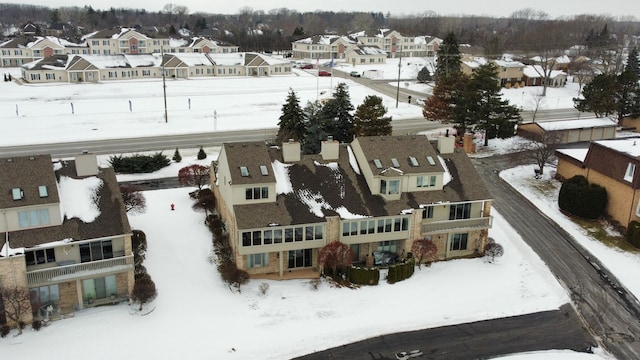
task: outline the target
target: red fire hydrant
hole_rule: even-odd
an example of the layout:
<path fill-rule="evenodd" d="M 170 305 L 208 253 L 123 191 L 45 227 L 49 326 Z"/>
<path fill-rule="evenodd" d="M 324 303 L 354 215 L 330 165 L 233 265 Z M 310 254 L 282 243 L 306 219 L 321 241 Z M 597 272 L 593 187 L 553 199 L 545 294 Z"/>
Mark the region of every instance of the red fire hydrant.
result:
<path fill-rule="evenodd" d="M 175 205 L 172 203 L 170 206 L 172 211 L 176 210 L 175 209 Z"/>

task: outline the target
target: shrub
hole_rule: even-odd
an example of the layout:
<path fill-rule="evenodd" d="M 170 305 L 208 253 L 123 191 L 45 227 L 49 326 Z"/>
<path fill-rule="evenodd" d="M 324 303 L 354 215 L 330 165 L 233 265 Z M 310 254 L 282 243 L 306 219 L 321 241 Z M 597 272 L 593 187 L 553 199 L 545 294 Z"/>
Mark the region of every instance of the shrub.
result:
<path fill-rule="evenodd" d="M 134 258 L 134 266 L 137 267 L 142 266 L 142 262 L 145 260 L 146 256 L 147 244 L 146 235 L 143 231 L 137 230 L 133 230 L 131 239 L 132 241 L 132 247 Z"/>
<path fill-rule="evenodd" d="M 198 152 L 197 157 L 198 160 L 202 160 L 207 158 L 207 155 L 204 150 L 202 146 L 201 146 Z"/>
<path fill-rule="evenodd" d="M 181 162 L 182 158 L 179 152 L 178 148 L 177 147 L 172 158 L 172 160 L 176 162 L 177 163 Z"/>
<path fill-rule="evenodd" d="M 41 329 L 42 325 L 42 321 L 38 320 L 35 320 L 31 325 L 33 330 L 38 331 Z"/>
<path fill-rule="evenodd" d="M 404 280 L 412 276 L 414 272 L 415 266 L 415 259 L 410 259 L 406 261 L 406 262 L 389 266 L 388 270 L 387 281 L 388 283 L 392 284 L 396 282 Z"/>
<path fill-rule="evenodd" d="M 485 248 L 485 255 L 490 263 L 494 262 L 496 257 L 500 257 L 504 254 L 504 250 L 503 246 L 497 243 L 493 242 L 488 244 L 487 244 Z"/>
<path fill-rule="evenodd" d="M 4 324 L 0 326 L 0 336 L 1 338 L 5 338 L 10 332 L 11 328 L 6 324 Z"/>
<path fill-rule="evenodd" d="M 269 289 L 269 284 L 265 282 L 264 282 L 259 285 L 259 294 L 263 296 L 265 296 L 267 293 Z"/>
<path fill-rule="evenodd" d="M 640 222 L 635 221 L 631 221 L 627 227 L 627 231 L 625 235 L 628 242 L 635 246 L 635 247 L 640 248 Z"/>
<path fill-rule="evenodd" d="M 558 205 L 560 209 L 573 215 L 588 219 L 595 219 L 601 216 L 604 212 L 607 202 L 607 196 L 606 189 L 596 184 L 589 184 L 587 180 L 584 176 L 578 175 L 569 179 L 563 183 L 558 196 Z"/>
<path fill-rule="evenodd" d="M 377 285 L 379 281 L 380 272 L 378 268 L 365 268 L 354 266 L 350 266 L 347 270 L 347 275 L 350 282 L 354 284 L 365 285 Z"/>
<path fill-rule="evenodd" d="M 157 296 L 157 292 L 155 284 L 149 275 L 145 273 L 144 275 L 141 275 L 136 278 L 131 297 L 132 299 L 140 304 L 139 310 L 142 310 L 142 306 L 146 303 L 152 300 Z"/>
<path fill-rule="evenodd" d="M 22 330 L 25 328 L 27 324 L 23 321 L 22 320 L 18 322 L 18 327 L 21 331 Z"/>
<path fill-rule="evenodd" d="M 153 155 L 147 155 L 135 154 L 128 157 L 124 157 L 121 155 L 114 155 L 109 158 L 109 163 L 113 168 L 116 173 L 149 173 L 154 172 L 168 166 L 171 162 L 169 158 L 160 152 Z"/>

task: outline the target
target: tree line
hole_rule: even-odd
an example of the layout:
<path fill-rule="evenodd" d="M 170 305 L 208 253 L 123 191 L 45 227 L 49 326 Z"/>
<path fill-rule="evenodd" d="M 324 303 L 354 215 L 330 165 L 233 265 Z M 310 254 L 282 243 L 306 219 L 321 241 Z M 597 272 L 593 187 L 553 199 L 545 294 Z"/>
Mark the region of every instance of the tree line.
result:
<path fill-rule="evenodd" d="M 454 33 L 460 43 L 483 48 L 486 55 L 495 56 L 507 51 L 530 51 L 553 42 L 568 46 L 583 43 L 606 26 L 618 43 L 627 42 L 640 32 L 640 22 L 632 16 L 625 18 L 614 18 L 607 15 L 583 14 L 553 19 L 543 11 L 527 8 L 513 12 L 509 17 L 495 18 L 484 16 L 442 16 L 430 11 L 404 16 L 393 16 L 379 12 L 339 12 L 329 11 L 301 12 L 285 8 L 274 9 L 267 12 L 246 7 L 240 8 L 236 14 L 215 14 L 200 12 L 192 12 L 185 6 L 167 3 L 161 11 L 151 12 L 144 9 L 111 8 L 103 10 L 95 9 L 91 6 L 53 8 L 42 6 L 15 4 L 0 4 L 0 25 L 7 29 L 11 25 L 20 26 L 29 22 L 44 26 L 54 23 L 70 24 L 86 33 L 120 26 L 127 27 L 155 27 L 162 34 L 176 33 L 178 29 L 188 29 L 196 35 L 206 32 L 219 39 L 239 46 L 241 51 L 287 50 L 291 48 L 291 42 L 314 35 L 330 33 L 344 35 L 362 31 L 373 34 L 382 28 L 394 29 L 406 36 L 428 35 L 443 38 L 450 32 Z"/>

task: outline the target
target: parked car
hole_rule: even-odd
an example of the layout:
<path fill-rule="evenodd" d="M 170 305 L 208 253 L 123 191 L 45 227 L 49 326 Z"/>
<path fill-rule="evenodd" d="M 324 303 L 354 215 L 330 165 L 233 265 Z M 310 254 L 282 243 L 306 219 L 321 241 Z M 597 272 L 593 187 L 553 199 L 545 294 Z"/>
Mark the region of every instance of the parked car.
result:
<path fill-rule="evenodd" d="M 322 70 L 318 72 L 318 76 L 331 76 L 331 73 L 326 71 L 322 71 Z"/>
<path fill-rule="evenodd" d="M 302 66 L 301 65 L 301 69 L 313 69 L 314 67 L 314 65 L 310 64 L 306 64 Z"/>
<path fill-rule="evenodd" d="M 425 101 L 426 100 L 422 98 L 418 98 L 416 101 L 417 104 L 420 105 L 424 105 Z"/>
<path fill-rule="evenodd" d="M 361 74 L 357 71 L 351 71 L 350 74 L 351 77 L 361 77 Z"/>
<path fill-rule="evenodd" d="M 406 360 L 412 358 L 418 357 L 423 355 L 423 353 L 419 350 L 413 350 L 409 352 L 400 352 L 395 354 L 396 359 L 401 360 Z"/>

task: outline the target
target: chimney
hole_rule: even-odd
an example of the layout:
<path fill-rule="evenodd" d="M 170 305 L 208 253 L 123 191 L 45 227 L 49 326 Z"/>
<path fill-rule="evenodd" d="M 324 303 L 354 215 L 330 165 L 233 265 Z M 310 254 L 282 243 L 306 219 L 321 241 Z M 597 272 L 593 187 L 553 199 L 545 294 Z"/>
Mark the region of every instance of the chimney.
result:
<path fill-rule="evenodd" d="M 463 147 L 464 151 L 468 154 L 477 152 L 476 151 L 476 145 L 473 141 L 473 134 L 471 133 L 465 133 L 463 137 Z"/>
<path fill-rule="evenodd" d="M 448 132 L 447 131 L 447 136 L 440 136 L 438 137 L 437 146 L 438 152 L 441 154 L 447 154 L 452 153 L 454 152 L 455 144 L 455 137 L 453 136 L 448 136 Z"/>
<path fill-rule="evenodd" d="M 282 144 L 282 153 L 284 162 L 295 162 L 300 161 L 301 157 L 301 146 L 299 142 L 293 140 L 292 138 L 287 142 Z"/>
<path fill-rule="evenodd" d="M 90 176 L 98 174 L 98 169 L 97 158 L 96 154 L 91 154 L 84 150 L 82 155 L 76 155 L 75 161 L 76 169 L 77 176 Z"/>
<path fill-rule="evenodd" d="M 339 156 L 339 143 L 336 139 L 335 141 L 332 136 L 328 136 L 327 140 L 321 142 L 321 154 L 323 160 L 337 160 Z"/>

